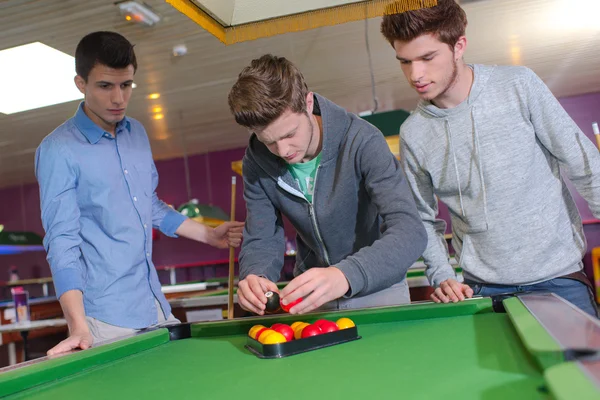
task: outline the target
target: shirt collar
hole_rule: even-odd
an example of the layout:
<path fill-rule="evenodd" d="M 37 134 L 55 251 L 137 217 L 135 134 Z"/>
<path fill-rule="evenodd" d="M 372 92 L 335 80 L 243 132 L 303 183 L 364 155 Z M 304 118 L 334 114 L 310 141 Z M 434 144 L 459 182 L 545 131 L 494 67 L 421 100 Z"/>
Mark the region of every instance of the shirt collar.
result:
<path fill-rule="evenodd" d="M 92 121 L 85 113 L 83 107 L 85 102 L 81 102 L 73 118 L 75 124 L 80 131 L 87 139 L 92 144 L 96 144 L 105 133 L 105 131 Z M 125 116 L 124 119 L 117 123 L 116 132 L 122 131 L 124 128 L 131 133 L 131 125 L 130 120 Z"/>

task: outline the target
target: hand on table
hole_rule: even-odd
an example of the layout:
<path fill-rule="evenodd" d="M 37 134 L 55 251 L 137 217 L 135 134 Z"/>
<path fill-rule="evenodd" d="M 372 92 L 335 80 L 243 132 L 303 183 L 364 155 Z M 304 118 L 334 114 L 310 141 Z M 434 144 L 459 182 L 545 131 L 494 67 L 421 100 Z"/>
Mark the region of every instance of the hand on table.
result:
<path fill-rule="evenodd" d="M 70 350 L 80 349 L 84 350 L 90 348 L 94 340 L 88 330 L 87 332 L 74 332 L 66 339 L 62 341 L 47 352 L 48 357 L 57 354 L 72 351 Z"/>
<path fill-rule="evenodd" d="M 451 301 L 455 303 L 459 301 L 462 301 L 473 296 L 473 291 L 468 285 L 460 283 L 454 279 L 448 279 L 443 281 L 430 297 L 434 302 L 439 303 L 448 303 Z"/>
<path fill-rule="evenodd" d="M 221 249 L 227 248 L 230 246 L 238 248 L 241 243 L 244 226 L 244 222 L 231 221 L 233 222 L 225 222 L 212 230 L 208 240 L 208 244 Z"/>
<path fill-rule="evenodd" d="M 341 297 L 349 290 L 349 283 L 344 274 L 337 268 L 333 266 L 325 268 L 312 268 L 295 278 L 281 291 L 280 296 L 284 304 L 289 304 L 300 298 L 304 298 L 301 302 L 291 308 L 289 312 L 292 314 L 300 314 L 307 313 L 319 307 L 328 302 Z"/>
<path fill-rule="evenodd" d="M 243 309 L 260 315 L 264 315 L 264 311 L 266 306 L 267 300 L 265 293 L 269 291 L 279 292 L 277 285 L 269 280 L 258 276 L 250 274 L 244 279 L 238 283 L 238 288 L 237 292 L 238 298 L 238 303 Z"/>

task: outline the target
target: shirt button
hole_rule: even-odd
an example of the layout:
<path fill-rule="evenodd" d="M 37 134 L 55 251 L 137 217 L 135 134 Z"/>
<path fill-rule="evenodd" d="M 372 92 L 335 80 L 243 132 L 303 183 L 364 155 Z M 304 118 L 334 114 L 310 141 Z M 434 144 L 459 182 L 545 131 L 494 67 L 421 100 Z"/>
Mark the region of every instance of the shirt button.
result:
<path fill-rule="evenodd" d="M 146 254 L 149 258 L 150 254 L 148 251 Z"/>
<path fill-rule="evenodd" d="M 145 227 L 143 228 L 147 228 L 147 224 L 142 225 Z"/>
<path fill-rule="evenodd" d="M 128 174 L 128 170 L 126 168 L 124 171 L 125 174 Z"/>
<path fill-rule="evenodd" d="M 134 196 L 133 199 L 135 201 L 137 201 L 137 197 Z"/>

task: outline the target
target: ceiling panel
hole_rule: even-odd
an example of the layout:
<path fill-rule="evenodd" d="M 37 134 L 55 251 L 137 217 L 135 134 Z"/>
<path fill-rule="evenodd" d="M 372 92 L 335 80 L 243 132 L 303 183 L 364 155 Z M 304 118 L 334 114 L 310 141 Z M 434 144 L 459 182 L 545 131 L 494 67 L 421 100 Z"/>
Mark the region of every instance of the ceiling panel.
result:
<path fill-rule="evenodd" d="M 47 0 L 41 1 L 5 0 L 0 3 L 0 49 L 39 41 L 72 55 L 79 40 L 87 33 L 98 30 L 114 30 L 123 34 L 136 46 L 139 68 L 128 114 L 145 124 L 152 144 L 155 160 L 182 156 L 184 142 L 189 155 L 246 146 L 248 133 L 236 126 L 228 110 L 227 95 L 239 72 L 250 60 L 268 52 L 288 57 L 301 68 L 311 89 L 331 99 L 352 112 L 372 109 L 369 69 L 365 44 L 365 22 L 361 21 L 225 46 L 162 0 L 146 0 L 163 18 L 153 27 L 134 25 L 123 19 L 113 1 L 101 0 Z M 595 4 L 600 2 L 577 0 L 479 0 L 464 5 L 469 18 L 467 61 L 496 64 L 524 64 L 536 71 L 559 97 L 600 91 L 600 24 L 586 24 L 589 8 L 577 8 L 577 4 Z M 34 182 L 33 166 L 34 152 L 41 139 L 76 112 L 77 101 L 9 115 L 0 114 L 0 187 Z M 379 107 L 381 111 L 399 108 L 411 110 L 418 100 L 404 80 L 392 49 L 379 33 L 380 18 L 367 21 Z M 187 45 L 188 55 L 176 58 L 172 56 L 172 47 L 179 44 Z M 153 120 L 151 108 L 156 105 L 163 107 L 164 120 Z M 154 91 L 162 94 L 159 100 L 149 100 L 145 97 Z M 557 15 L 574 15 L 574 21 L 563 18 L 557 23 Z"/>

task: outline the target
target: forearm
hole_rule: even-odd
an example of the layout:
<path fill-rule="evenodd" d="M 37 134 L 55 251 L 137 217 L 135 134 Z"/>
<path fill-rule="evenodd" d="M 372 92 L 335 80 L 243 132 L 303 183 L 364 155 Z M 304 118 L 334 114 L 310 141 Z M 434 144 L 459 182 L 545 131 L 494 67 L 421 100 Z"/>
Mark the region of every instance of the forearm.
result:
<path fill-rule="evenodd" d="M 78 334 L 90 332 L 86 320 L 82 292 L 78 290 L 69 290 L 60 297 L 60 303 L 66 320 L 68 324 L 70 334 L 78 333 Z"/>
<path fill-rule="evenodd" d="M 427 267 L 425 274 L 433 287 L 438 287 L 441 282 L 451 278 L 456 279 L 455 271 L 449 262 L 449 253 L 444 235 L 446 224 L 443 220 L 435 220 L 431 221 L 424 221 L 425 229 L 427 233 L 427 246 L 423 254 L 423 258 Z"/>
<path fill-rule="evenodd" d="M 190 219 L 186 219 L 180 225 L 175 232 L 178 236 L 205 243 L 210 243 L 212 228 L 205 225 L 197 222 Z"/>
<path fill-rule="evenodd" d="M 585 135 L 567 112 L 539 77 L 529 70 L 526 82 L 528 101 L 528 107 L 531 122 L 534 128 L 536 137 L 539 141 L 554 157 L 560 164 L 561 170 L 575 186 L 577 190 L 588 203 L 590 209 L 596 218 L 600 218 L 600 156 L 596 147 Z"/>
<path fill-rule="evenodd" d="M 404 140 L 401 133 L 401 158 L 408 182 L 411 188 L 418 212 L 426 232 L 427 240 L 427 245 L 423 254 L 423 258 L 427 267 L 425 273 L 432 286 L 436 286 L 448 278 L 455 277 L 455 273 L 448 260 L 448 250 L 444 235 L 446 228 L 446 222 L 438 218 L 438 201 L 435 195 L 432 183 L 427 172 L 421 168 L 426 158 L 421 152 L 414 149 Z"/>

